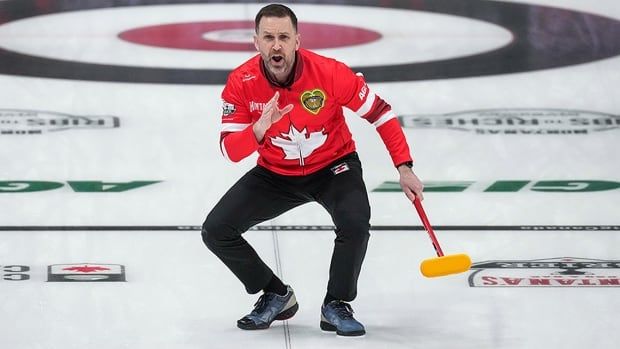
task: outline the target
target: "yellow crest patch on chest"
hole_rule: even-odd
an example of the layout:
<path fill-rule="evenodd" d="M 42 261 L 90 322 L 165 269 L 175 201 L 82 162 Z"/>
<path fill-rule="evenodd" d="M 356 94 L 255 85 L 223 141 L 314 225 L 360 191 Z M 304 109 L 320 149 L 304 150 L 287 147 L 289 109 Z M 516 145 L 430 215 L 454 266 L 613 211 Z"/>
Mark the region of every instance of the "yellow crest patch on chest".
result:
<path fill-rule="evenodd" d="M 320 109 L 324 107 L 325 103 L 325 98 L 326 100 L 325 93 L 319 89 L 315 89 L 310 91 L 304 91 L 301 96 L 301 102 L 304 108 L 316 116 L 319 113 Z"/>

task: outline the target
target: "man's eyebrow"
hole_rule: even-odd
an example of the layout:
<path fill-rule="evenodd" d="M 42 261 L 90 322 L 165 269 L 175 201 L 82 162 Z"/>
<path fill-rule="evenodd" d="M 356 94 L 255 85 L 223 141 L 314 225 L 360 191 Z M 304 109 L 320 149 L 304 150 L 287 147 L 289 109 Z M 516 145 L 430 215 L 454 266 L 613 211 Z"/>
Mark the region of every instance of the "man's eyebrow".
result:
<path fill-rule="evenodd" d="M 275 34 L 267 30 L 263 30 L 261 34 L 262 35 L 290 35 L 288 36 L 292 35 L 287 31 L 281 32 L 279 32 Z"/>

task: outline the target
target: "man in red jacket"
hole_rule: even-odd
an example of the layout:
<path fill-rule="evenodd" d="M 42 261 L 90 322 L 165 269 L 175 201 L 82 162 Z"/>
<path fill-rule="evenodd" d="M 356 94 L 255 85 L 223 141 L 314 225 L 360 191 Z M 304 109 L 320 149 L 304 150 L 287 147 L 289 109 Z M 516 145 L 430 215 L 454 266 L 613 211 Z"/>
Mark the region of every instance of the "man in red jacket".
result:
<path fill-rule="evenodd" d="M 238 327 L 248 330 L 268 328 L 274 320 L 284 320 L 293 316 L 299 307 L 292 288 L 284 284 L 262 260 L 242 236 L 251 226 L 276 217 L 297 206 L 314 201 L 324 207 L 334 220 L 336 236 L 325 299 L 321 311 L 320 328 L 345 336 L 357 336 L 365 334 L 364 326 L 353 318 L 350 304 L 357 294 L 357 284 L 369 237 L 370 206 L 354 141 L 343 116 L 343 107 L 350 109 L 376 127 L 400 176 L 400 185 L 410 201 L 422 196 L 423 185 L 412 170 L 412 158 L 402 129 L 389 104 L 371 91 L 361 74 L 356 74 L 344 64 L 301 48 L 296 16 L 287 6 L 272 4 L 261 9 L 255 17 L 256 32 L 254 43 L 260 54 L 250 59 L 231 72 L 222 94 L 223 110 L 220 143 L 222 154 L 231 161 L 238 162 L 258 150 L 259 155 L 257 166 L 244 175 L 220 200 L 203 223 L 202 236 L 204 243 L 242 282 L 249 293 L 263 292 L 253 311 L 237 322 Z"/>

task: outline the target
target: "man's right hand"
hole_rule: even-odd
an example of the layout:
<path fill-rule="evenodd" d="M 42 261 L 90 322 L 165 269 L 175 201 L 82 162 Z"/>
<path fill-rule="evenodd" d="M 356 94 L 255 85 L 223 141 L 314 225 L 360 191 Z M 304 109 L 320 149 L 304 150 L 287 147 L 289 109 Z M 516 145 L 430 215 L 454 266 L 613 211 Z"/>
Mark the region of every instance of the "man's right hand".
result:
<path fill-rule="evenodd" d="M 271 127 L 271 125 L 279 121 L 284 115 L 288 113 L 293 109 L 293 105 L 291 104 L 286 105 L 283 109 L 278 108 L 279 91 L 276 91 L 274 95 L 270 101 L 266 103 L 263 110 L 260 118 L 254 123 L 253 127 L 253 131 L 256 138 L 259 143 L 261 143 L 267 130 Z"/>

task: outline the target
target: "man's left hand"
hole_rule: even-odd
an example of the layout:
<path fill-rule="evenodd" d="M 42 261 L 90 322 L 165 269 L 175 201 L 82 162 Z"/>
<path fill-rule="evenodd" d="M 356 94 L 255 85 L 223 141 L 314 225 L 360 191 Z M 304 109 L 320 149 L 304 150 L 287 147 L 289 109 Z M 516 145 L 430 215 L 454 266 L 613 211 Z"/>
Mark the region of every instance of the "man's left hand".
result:
<path fill-rule="evenodd" d="M 423 198 L 423 184 L 420 180 L 415 174 L 411 168 L 405 165 L 398 166 L 398 170 L 400 177 L 399 183 L 403 191 L 409 200 L 413 202 L 417 196 L 422 202 Z"/>

